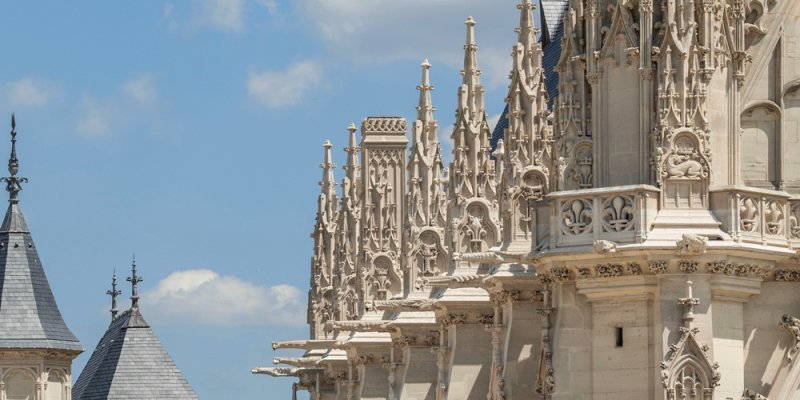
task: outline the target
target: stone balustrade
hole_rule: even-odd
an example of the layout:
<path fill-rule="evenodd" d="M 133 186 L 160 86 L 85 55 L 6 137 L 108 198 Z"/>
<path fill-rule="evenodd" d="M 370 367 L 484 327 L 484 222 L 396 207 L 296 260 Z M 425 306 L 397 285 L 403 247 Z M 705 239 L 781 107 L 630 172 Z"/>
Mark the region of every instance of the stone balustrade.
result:
<path fill-rule="evenodd" d="M 597 240 L 606 240 L 618 243 L 641 243 L 646 239 L 648 230 L 658 211 L 659 189 L 649 185 L 634 185 L 582 190 L 554 192 L 548 196 L 552 201 L 550 248 L 593 245 Z"/>
<path fill-rule="evenodd" d="M 792 198 L 787 192 L 739 186 L 714 188 L 710 191 L 711 207 L 712 211 L 722 224 L 722 229 L 729 233 L 737 242 L 777 246 L 783 246 L 800 247 L 800 198 Z"/>

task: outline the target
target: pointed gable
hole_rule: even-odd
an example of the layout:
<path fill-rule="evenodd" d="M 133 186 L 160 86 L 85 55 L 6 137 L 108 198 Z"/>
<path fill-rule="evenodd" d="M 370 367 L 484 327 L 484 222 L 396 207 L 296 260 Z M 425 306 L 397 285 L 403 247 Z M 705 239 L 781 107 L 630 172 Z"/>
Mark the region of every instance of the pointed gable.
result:
<path fill-rule="evenodd" d="M 198 398 L 195 393 L 151 329 L 149 325 L 137 309 L 129 309 L 113 321 L 101 339 L 73 388 L 72 394 L 73 400 L 194 400 Z"/>

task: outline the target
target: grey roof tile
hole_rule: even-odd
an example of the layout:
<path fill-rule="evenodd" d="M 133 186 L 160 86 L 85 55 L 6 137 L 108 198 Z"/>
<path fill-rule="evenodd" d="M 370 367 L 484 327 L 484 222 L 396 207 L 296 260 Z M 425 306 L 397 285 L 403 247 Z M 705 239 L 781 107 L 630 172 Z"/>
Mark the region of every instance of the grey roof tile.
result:
<path fill-rule="evenodd" d="M 543 26 L 541 40 L 543 47 L 543 64 L 545 75 L 545 83 L 548 93 L 548 108 L 552 109 L 554 100 L 558 95 L 558 74 L 553 70 L 561 56 L 561 40 L 563 33 L 563 19 L 568 7 L 568 0 L 540 0 L 541 17 Z"/>
<path fill-rule="evenodd" d="M 67 350 L 77 352 L 83 351 L 82 345 L 65 324 L 54 298 L 23 215 L 17 203 L 11 203 L 0 226 L 0 348 L 34 348 Z"/>
<path fill-rule="evenodd" d="M 165 399 L 186 400 L 197 400 L 197 396 L 138 310 L 128 310 L 113 321 L 98 344 L 72 390 L 72 397 L 76 400 L 161 400 Z"/>

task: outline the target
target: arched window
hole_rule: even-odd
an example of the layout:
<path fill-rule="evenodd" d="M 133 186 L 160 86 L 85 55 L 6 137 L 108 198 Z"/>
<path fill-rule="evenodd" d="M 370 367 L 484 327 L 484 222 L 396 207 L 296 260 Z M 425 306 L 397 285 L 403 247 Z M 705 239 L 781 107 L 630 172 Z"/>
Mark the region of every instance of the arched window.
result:
<path fill-rule="evenodd" d="M 5 376 L 6 390 L 6 400 L 33 400 L 35 397 L 35 379 L 32 373 L 22 370 L 14 370 Z"/>
<path fill-rule="evenodd" d="M 65 376 L 59 370 L 54 370 L 49 373 L 46 387 L 44 396 L 46 400 L 62 400 L 66 399 L 65 394 Z"/>

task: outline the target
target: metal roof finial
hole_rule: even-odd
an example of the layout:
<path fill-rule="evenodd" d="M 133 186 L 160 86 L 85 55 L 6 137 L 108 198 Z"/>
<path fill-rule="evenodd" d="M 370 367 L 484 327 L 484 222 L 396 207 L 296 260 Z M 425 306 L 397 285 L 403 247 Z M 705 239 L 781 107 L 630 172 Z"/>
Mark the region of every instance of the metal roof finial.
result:
<path fill-rule="evenodd" d="M 106 294 L 111 296 L 112 302 L 112 306 L 110 311 L 112 316 L 112 322 L 116 319 L 118 313 L 117 302 L 117 297 L 123 292 L 117 289 L 117 279 L 115 269 L 112 276 L 112 281 L 111 290 L 106 291 Z"/>
<path fill-rule="evenodd" d="M 131 309 L 136 310 L 140 309 L 138 303 L 139 299 L 138 290 L 138 284 L 144 280 L 137 275 L 137 270 L 135 258 L 134 254 L 132 264 L 132 276 L 127 278 L 127 282 L 131 282 L 132 287 L 131 296 Z"/>
<path fill-rule="evenodd" d="M 2 178 L 0 180 L 1 181 L 6 183 L 6 189 L 9 193 L 9 201 L 12 203 L 18 203 L 17 195 L 21 189 L 21 183 L 27 183 L 27 178 L 16 176 L 19 171 L 19 162 L 16 153 L 16 127 L 15 116 L 12 112 L 11 125 L 11 139 L 12 145 L 11 152 L 8 164 L 8 169 L 10 176 Z"/>

